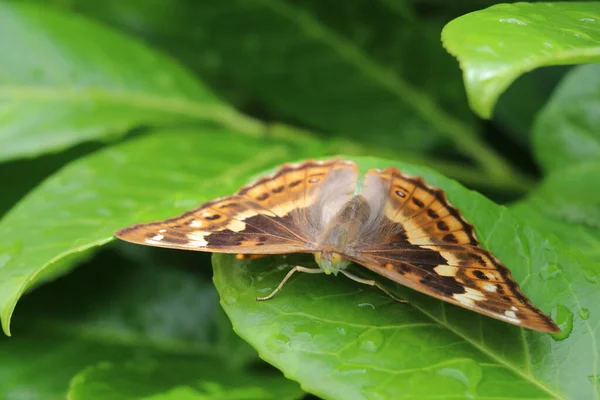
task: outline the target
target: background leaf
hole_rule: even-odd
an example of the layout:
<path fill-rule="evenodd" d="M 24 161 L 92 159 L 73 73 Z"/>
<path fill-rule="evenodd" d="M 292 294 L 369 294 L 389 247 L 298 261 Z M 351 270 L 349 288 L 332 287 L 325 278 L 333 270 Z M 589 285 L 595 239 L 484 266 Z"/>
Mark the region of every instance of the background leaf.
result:
<path fill-rule="evenodd" d="M 600 161 L 600 131 L 598 127 L 600 123 L 600 64 L 575 67 L 565 78 L 553 94 L 549 102 L 540 113 L 533 128 L 533 143 L 536 157 L 540 165 L 547 171 L 555 171 L 588 161 Z"/>
<path fill-rule="evenodd" d="M 532 129 L 536 116 L 545 105 L 558 84 L 573 66 L 556 66 L 543 68 L 520 76 L 498 100 L 492 121 L 500 129 L 511 137 L 520 147 L 528 150 L 531 142 Z"/>
<path fill-rule="evenodd" d="M 296 276 L 272 301 L 256 303 L 255 297 L 263 296 L 274 288 L 291 265 L 314 263 L 308 258 L 284 258 L 240 262 L 227 255 L 213 255 L 215 280 L 223 305 L 238 333 L 258 350 L 262 358 L 279 368 L 288 376 L 299 381 L 305 390 L 326 398 L 400 398 L 405 392 L 420 398 L 436 397 L 481 398 L 500 396 L 504 398 L 598 398 L 598 386 L 588 378 L 597 374 L 599 366 L 595 348 L 598 338 L 599 300 L 597 264 L 558 242 L 528 227 L 505 209 L 447 179 L 426 169 L 387 160 L 359 158 L 361 168 L 396 166 L 410 174 L 426 177 L 429 183 L 443 188 L 450 199 L 477 228 L 478 238 L 511 269 L 516 279 L 533 302 L 552 315 L 563 331 L 560 337 L 522 329 L 438 301 L 405 288 L 397 288 L 400 297 L 408 299 L 411 305 L 400 305 L 375 289 L 364 287 L 348 280 L 314 276 Z"/>
<path fill-rule="evenodd" d="M 245 132 L 258 132 L 260 125 L 237 113 L 230 107 L 220 101 L 188 72 L 172 60 L 149 49 L 144 45 L 84 18 L 37 6 L 9 5 L 0 3 L 0 44 L 4 54 L 0 69 L 0 106 L 2 110 L 2 123 L 0 127 L 0 161 L 52 152 L 89 140 L 111 140 L 142 124 L 163 124 L 194 120 L 217 121 Z M 24 57 L 21 49 L 36 48 Z"/>
<path fill-rule="evenodd" d="M 207 128 L 200 130 L 174 131 L 142 137 L 102 151 L 74 162 L 47 180 L 9 212 L 0 222 L 0 237 L 11 238 L 0 245 L 0 306 L 3 328 L 8 333 L 11 316 L 18 298 L 34 282 L 46 280 L 63 273 L 76 263 L 76 257 L 81 253 L 112 241 L 116 229 L 138 222 L 168 217 L 194 207 L 202 202 L 235 191 L 252 174 L 261 169 L 294 158 L 317 154 L 319 150 L 304 140 L 299 148 L 292 142 L 263 140 L 249 137 L 218 128 Z"/>
<path fill-rule="evenodd" d="M 564 243 L 579 249 L 591 258 L 600 259 L 600 187 L 592 182 L 597 182 L 600 176 L 600 159 L 595 162 L 590 162 L 554 172 L 549 176 L 524 200 L 511 208 L 520 215 L 531 225 L 542 231 L 555 234 Z"/>
<path fill-rule="evenodd" d="M 233 400 L 284 399 L 288 400 L 300 398 L 304 394 L 294 383 L 276 375 L 272 376 L 258 373 L 231 371 L 225 368 L 218 368 L 218 363 L 208 358 L 186 360 L 182 357 L 178 357 L 174 360 L 165 357 L 156 359 L 146 363 L 122 364 L 102 363 L 88 368 L 75 376 L 68 397 L 75 400 L 94 399 L 104 399 L 119 400 L 144 398 L 156 400 L 213 399 Z"/>
<path fill-rule="evenodd" d="M 207 4 L 180 0 L 172 1 L 166 11 L 163 3 L 141 0 L 127 0 L 103 5 L 82 1 L 69 2 L 68 7 L 95 17 L 142 37 L 181 59 L 219 93 L 241 109 L 267 118 L 298 123 L 327 134 L 348 137 L 374 145 L 391 147 L 402 152 L 430 149 L 449 152 L 447 136 L 460 143 L 462 136 L 472 137 L 476 129 L 459 81 L 460 72 L 450 56 L 439 45 L 439 33 L 445 20 L 426 20 L 418 23 L 409 16 L 410 5 L 392 1 L 374 2 L 350 1 L 340 7 L 336 1 L 233 1 Z"/>
<path fill-rule="evenodd" d="M 141 248 L 124 244 L 114 250 L 103 252 L 91 263 L 65 278 L 38 290 L 24 299 L 14 326 L 18 338 L 0 339 L 2 395 L 9 399 L 64 399 L 71 376 L 80 371 L 72 381 L 69 398 L 84 399 L 115 398 L 132 399 L 168 396 L 188 390 L 200 393 L 234 390 L 240 399 L 255 399 L 258 392 L 264 398 L 298 398 L 301 394 L 297 385 L 285 379 L 275 371 L 262 368 L 262 379 L 256 379 L 257 370 L 249 367 L 249 363 L 257 359 L 254 351 L 246 345 L 242 347 L 227 340 L 231 327 L 221 322 L 222 313 L 214 287 L 209 280 L 209 257 L 198 254 Z M 245 361 L 235 357 L 245 353 Z M 24 359 L 36 361 L 23 364 Z"/>
<path fill-rule="evenodd" d="M 498 98 L 515 79 L 522 74 L 542 66 L 600 62 L 600 9 L 597 2 L 581 3 L 560 2 L 535 4 L 522 2 L 514 4 L 500 4 L 462 16 L 450 22 L 442 31 L 442 41 L 449 52 L 457 57 L 462 68 L 467 93 L 471 107 L 480 117 L 489 118 Z"/>

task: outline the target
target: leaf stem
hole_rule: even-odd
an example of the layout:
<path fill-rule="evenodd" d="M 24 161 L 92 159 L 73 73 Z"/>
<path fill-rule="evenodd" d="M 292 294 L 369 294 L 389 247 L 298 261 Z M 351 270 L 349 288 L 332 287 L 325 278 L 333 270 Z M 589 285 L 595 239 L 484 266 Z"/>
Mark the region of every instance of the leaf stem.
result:
<path fill-rule="evenodd" d="M 427 121 L 441 133 L 448 137 L 459 147 L 460 151 L 470 158 L 486 171 L 487 179 L 499 185 L 512 187 L 524 191 L 531 187 L 531 180 L 514 169 L 509 162 L 483 141 L 474 130 L 453 116 L 446 112 L 428 96 L 402 79 L 391 69 L 379 64 L 352 43 L 332 30 L 325 27 L 309 13 L 283 2 L 275 0 L 263 0 L 264 4 L 297 25 L 308 36 L 321 43 L 327 45 L 341 57 L 359 69 L 382 87 L 404 101 L 407 106 L 412 108 L 420 117 Z"/>

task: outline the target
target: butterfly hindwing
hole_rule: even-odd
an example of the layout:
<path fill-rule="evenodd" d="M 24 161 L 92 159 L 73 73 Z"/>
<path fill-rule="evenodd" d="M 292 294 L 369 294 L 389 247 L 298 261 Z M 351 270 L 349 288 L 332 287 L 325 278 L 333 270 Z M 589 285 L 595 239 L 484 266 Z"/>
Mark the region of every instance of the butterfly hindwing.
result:
<path fill-rule="evenodd" d="M 418 248 L 410 247 L 402 250 L 395 247 L 375 246 L 371 248 L 363 248 L 357 256 L 351 257 L 353 261 L 391 280 L 426 294 L 474 311 L 514 324 L 538 330 L 554 332 L 559 331 L 554 323 L 528 300 L 512 277 L 509 270 L 505 267 L 489 252 L 477 247 L 457 245 L 442 246 L 422 246 Z"/>
<path fill-rule="evenodd" d="M 379 177 L 388 189 L 382 212 L 386 215 L 381 224 L 381 230 L 385 233 L 377 243 L 363 237 L 362 245 L 351 252 L 350 259 L 389 279 L 423 293 L 504 321 L 537 330 L 555 332 L 559 330 L 552 320 L 532 304 L 522 292 L 509 271 L 494 255 L 479 246 L 473 228 L 448 201 L 441 190 L 428 186 L 419 178 L 409 177 L 392 168 L 383 171 L 371 170 L 366 176 Z M 369 187 L 365 187 L 365 197 L 370 198 Z"/>
<path fill-rule="evenodd" d="M 327 162 L 309 161 L 298 164 L 283 164 L 273 175 L 262 178 L 242 188 L 233 195 L 224 197 L 208 202 L 193 210 L 171 219 L 132 226 L 118 231 L 115 236 L 130 242 L 160 247 L 215 252 L 253 254 L 284 254 L 298 252 L 311 252 L 315 228 L 311 227 L 316 218 L 308 217 L 318 208 L 323 196 L 322 189 L 326 182 L 331 185 L 331 179 L 338 179 L 335 171 L 346 170 L 351 165 L 341 160 L 332 160 Z M 297 224 L 300 218 L 304 224 Z"/>

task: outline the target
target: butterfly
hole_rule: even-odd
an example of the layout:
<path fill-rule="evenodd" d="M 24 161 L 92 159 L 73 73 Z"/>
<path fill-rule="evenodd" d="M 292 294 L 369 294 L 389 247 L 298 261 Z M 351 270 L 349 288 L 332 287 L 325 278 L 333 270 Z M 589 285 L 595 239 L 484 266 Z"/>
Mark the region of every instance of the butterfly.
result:
<path fill-rule="evenodd" d="M 239 259 L 249 255 L 269 255 L 299 253 L 313 253 L 319 268 L 293 267 L 271 295 L 257 300 L 267 300 L 277 293 L 294 272 L 342 274 L 354 280 L 377 287 L 394 297 L 381 283 L 356 276 L 347 269 L 350 263 L 357 264 L 393 281 L 433 297 L 506 322 L 538 331 L 559 332 L 558 326 L 523 294 L 510 272 L 492 253 L 480 247 L 473 228 L 449 202 L 442 190 L 427 185 L 421 178 L 408 176 L 395 168 L 369 170 L 359 185 L 359 171 L 355 162 L 339 159 L 323 161 L 308 160 L 297 164 L 283 164 L 272 175 L 260 178 L 231 195 L 212 200 L 175 218 L 127 227 L 115 233 L 120 239 L 139 244 L 178 249 L 238 254 Z"/>

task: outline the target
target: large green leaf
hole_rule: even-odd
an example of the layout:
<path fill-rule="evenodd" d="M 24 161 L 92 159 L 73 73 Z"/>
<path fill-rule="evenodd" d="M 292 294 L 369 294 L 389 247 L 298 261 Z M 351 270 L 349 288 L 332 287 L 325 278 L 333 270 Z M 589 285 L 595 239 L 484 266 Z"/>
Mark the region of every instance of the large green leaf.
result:
<path fill-rule="evenodd" d="M 0 44 L 3 56 L 0 65 L 0 103 L 2 118 L 0 126 L 0 161 L 59 150 L 85 141 L 114 139 L 137 125 L 200 120 L 216 121 L 248 132 L 256 132 L 256 124 L 221 102 L 189 73 L 175 62 L 142 44 L 79 16 L 60 12 L 43 7 L 8 5 L 3 2 L 0 6 Z"/>
<path fill-rule="evenodd" d="M 271 291 L 283 277 L 291 264 L 314 264 L 310 257 L 239 261 L 229 255 L 213 255 L 215 281 L 223 305 L 238 333 L 258 350 L 261 357 L 279 368 L 289 377 L 299 381 L 305 390 L 325 398 L 366 399 L 429 398 L 576 399 L 600 399 L 597 376 L 599 372 L 598 347 L 600 315 L 599 267 L 580 253 L 531 228 L 504 208 L 427 169 L 379 159 L 357 159 L 361 168 L 396 166 L 411 174 L 423 176 L 432 184 L 445 189 L 449 198 L 475 226 L 480 240 L 506 264 L 531 300 L 554 318 L 564 332 L 556 336 L 522 329 L 442 302 L 401 287 L 396 288 L 398 295 L 409 300 L 409 305 L 398 304 L 377 290 L 342 278 L 310 275 L 298 276 L 291 280 L 275 298 L 266 302 L 256 302 L 255 298 Z"/>
<path fill-rule="evenodd" d="M 477 114 L 488 119 L 498 98 L 517 77 L 526 72 L 542 66 L 575 64 L 600 62 L 600 2 L 576 3 L 541 3 L 533 4 L 524 2 L 513 4 L 500 4 L 462 16 L 450 22 L 442 31 L 442 40 L 448 51 L 457 57 L 462 68 L 467 93 L 471 107 Z"/>
<path fill-rule="evenodd" d="M 462 136 L 473 136 L 473 118 L 468 109 L 460 81 L 460 72 L 439 44 L 440 22 L 428 20 L 408 23 L 405 10 L 410 10 L 400 1 L 353 1 L 317 0 L 299 2 L 280 0 L 207 2 L 171 1 L 167 13 L 161 1 L 133 0 L 105 3 L 77 0 L 67 3 L 70 7 L 138 34 L 183 61 L 235 104 L 256 111 L 295 121 L 336 134 L 342 134 L 377 145 L 404 150 L 420 150 L 439 145 L 445 135 L 450 135 L 460 143 Z"/>
<path fill-rule="evenodd" d="M 539 69 L 521 76 L 514 82 L 500 98 L 496 106 L 493 121 L 501 126 L 503 132 L 509 135 L 523 148 L 529 148 L 532 134 L 532 127 L 539 112 L 544 106 L 561 80 L 572 66 L 556 66 Z"/>
<path fill-rule="evenodd" d="M 551 174 L 521 202 L 511 208 L 530 224 L 546 232 L 552 232 L 563 242 L 579 249 L 590 257 L 600 261 L 600 187 L 597 183 L 600 178 L 600 160 L 593 162 L 586 163 L 569 168 L 557 170 Z"/>
<path fill-rule="evenodd" d="M 297 145 L 288 142 L 253 138 L 217 128 L 206 128 L 201 130 L 173 131 L 138 138 L 75 161 L 48 179 L 20 202 L 0 221 L 0 237 L 4 238 L 0 248 L 0 313 L 4 330 L 8 332 L 11 315 L 18 298 L 33 283 L 62 273 L 74 264 L 75 259 L 89 250 L 113 240 L 113 232 L 119 228 L 142 221 L 167 217 L 195 206 L 205 200 L 232 192 L 244 183 L 252 173 L 290 159 L 319 154 L 312 141 L 304 141 Z"/>
<path fill-rule="evenodd" d="M 566 76 L 554 93 L 551 99 L 539 115 L 535 123 L 533 133 L 535 156 L 543 168 L 549 171 L 561 170 L 580 163 L 600 160 L 600 95 L 600 65 L 578 66 Z"/>
<path fill-rule="evenodd" d="M 87 143 L 56 154 L 49 154 L 31 159 L 21 159 L 0 163 L 0 176 L 2 176 L 0 203 L 0 218 L 26 194 L 38 185 L 50 174 L 57 170 L 68 162 L 98 149 L 98 144 Z"/>
<path fill-rule="evenodd" d="M 0 398 L 37 400 L 64 399 L 71 380 L 70 399 L 120 398 L 134 399 L 165 396 L 192 391 L 215 394 L 232 391 L 242 399 L 255 399 L 258 392 L 265 398 L 297 398 L 300 394 L 299 386 L 268 370 L 258 380 L 255 372 L 245 366 L 255 355 L 240 364 L 235 360 L 237 355 L 248 351 L 226 339 L 230 334 L 232 327 L 220 322 L 222 313 L 214 287 L 210 282 L 210 259 L 197 253 L 172 252 L 126 245 L 117 248 L 130 254 L 125 257 L 114 251 L 103 252 L 91 262 L 67 277 L 32 293 L 23 300 L 14 324 L 15 337 L 0 339 L 0 351 L 2 358 L 0 365 Z"/>
<path fill-rule="evenodd" d="M 294 383 L 276 375 L 267 375 L 263 373 L 238 371 L 220 367 L 218 361 L 207 357 L 188 359 L 180 357 L 156 357 L 148 362 L 140 363 L 112 363 L 104 362 L 84 370 L 74 378 L 69 393 L 69 400 L 134 400 L 142 398 L 149 400 L 285 400 L 299 399 L 303 393 Z"/>

